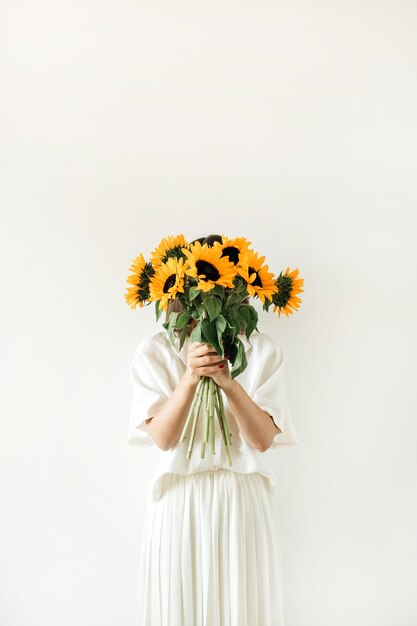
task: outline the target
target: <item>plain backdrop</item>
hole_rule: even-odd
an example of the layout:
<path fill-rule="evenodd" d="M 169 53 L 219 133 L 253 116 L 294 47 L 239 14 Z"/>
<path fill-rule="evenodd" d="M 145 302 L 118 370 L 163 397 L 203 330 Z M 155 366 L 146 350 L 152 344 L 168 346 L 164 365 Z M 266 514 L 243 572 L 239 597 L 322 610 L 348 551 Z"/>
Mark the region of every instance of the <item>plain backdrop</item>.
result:
<path fill-rule="evenodd" d="M 270 459 L 278 478 L 276 501 L 283 552 L 286 626 L 414 626 L 417 622 L 417 529 L 416 324 L 417 3 L 410 1 L 169 1 L 2 0 L 0 11 L 1 239 L 0 626 L 135 626 L 137 572 L 148 485 L 158 452 L 126 444 L 131 395 L 129 372 L 132 355 L 141 338 L 162 329 L 153 308 L 130 310 L 124 299 L 130 262 L 142 251 L 147 258 L 163 237 L 182 233 L 188 240 L 213 233 L 247 237 L 275 273 L 297 267 L 306 284 L 301 309 L 288 319 L 260 310 L 260 329 L 277 335 L 284 351 L 287 395 L 300 445 L 276 449 Z"/>

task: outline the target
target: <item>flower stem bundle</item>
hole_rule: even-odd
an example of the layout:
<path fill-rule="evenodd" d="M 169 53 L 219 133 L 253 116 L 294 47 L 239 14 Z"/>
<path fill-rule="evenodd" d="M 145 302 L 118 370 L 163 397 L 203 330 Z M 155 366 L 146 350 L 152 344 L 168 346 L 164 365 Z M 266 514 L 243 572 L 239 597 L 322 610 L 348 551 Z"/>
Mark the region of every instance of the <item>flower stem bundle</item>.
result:
<path fill-rule="evenodd" d="M 221 390 L 211 377 L 207 376 L 202 376 L 197 387 L 196 392 L 180 437 L 180 443 L 184 442 L 187 437 L 187 433 L 191 425 L 191 434 L 186 458 L 190 459 L 193 448 L 196 430 L 200 414 L 200 408 L 203 403 L 203 420 L 201 454 L 201 458 L 205 458 L 205 450 L 206 444 L 209 444 L 212 454 L 215 454 L 215 416 L 217 416 L 229 465 L 233 465 L 230 452 L 231 438 L 231 434 L 228 425 L 221 394 Z"/>

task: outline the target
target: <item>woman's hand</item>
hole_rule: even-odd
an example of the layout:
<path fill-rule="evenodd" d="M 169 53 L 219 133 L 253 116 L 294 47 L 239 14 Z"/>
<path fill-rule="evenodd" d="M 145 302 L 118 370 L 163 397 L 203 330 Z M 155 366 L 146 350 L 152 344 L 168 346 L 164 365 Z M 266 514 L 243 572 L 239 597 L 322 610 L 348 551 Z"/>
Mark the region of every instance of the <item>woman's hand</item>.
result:
<path fill-rule="evenodd" d="M 212 346 L 206 343 L 196 342 L 189 343 L 187 364 L 189 372 L 197 384 L 201 376 L 210 376 L 220 388 L 225 389 L 230 385 L 232 381 L 227 358 L 221 359 Z"/>

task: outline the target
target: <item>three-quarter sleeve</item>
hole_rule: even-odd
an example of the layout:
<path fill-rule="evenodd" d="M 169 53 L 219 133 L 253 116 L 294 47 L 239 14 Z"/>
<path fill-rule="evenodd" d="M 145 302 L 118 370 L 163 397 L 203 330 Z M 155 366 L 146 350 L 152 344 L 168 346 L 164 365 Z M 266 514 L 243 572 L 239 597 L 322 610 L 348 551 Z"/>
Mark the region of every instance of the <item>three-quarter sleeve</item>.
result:
<path fill-rule="evenodd" d="M 139 345 L 133 356 L 130 371 L 130 376 L 132 388 L 132 401 L 130 413 L 128 435 L 128 443 L 139 445 L 154 445 L 153 440 L 147 430 L 146 419 L 155 415 L 169 398 L 170 392 L 167 386 L 166 368 L 158 350 L 147 341 Z"/>
<path fill-rule="evenodd" d="M 289 445 L 299 443 L 295 432 L 289 407 L 287 402 L 285 388 L 284 363 L 284 357 L 282 349 L 276 341 L 273 341 L 264 352 L 262 358 L 264 365 L 261 372 L 256 389 L 252 397 L 253 401 L 270 415 L 276 425 L 280 430 L 275 435 L 270 447 L 274 448 L 281 444 L 285 444 Z"/>

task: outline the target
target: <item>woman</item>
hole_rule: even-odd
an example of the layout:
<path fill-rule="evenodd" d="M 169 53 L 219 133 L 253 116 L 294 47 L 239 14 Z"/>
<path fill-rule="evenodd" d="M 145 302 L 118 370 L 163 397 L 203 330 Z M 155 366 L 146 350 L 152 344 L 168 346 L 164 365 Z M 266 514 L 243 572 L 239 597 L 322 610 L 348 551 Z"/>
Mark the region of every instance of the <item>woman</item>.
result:
<path fill-rule="evenodd" d="M 193 324 L 190 319 L 189 333 L 180 351 L 178 338 L 173 346 L 165 329 L 142 341 L 134 354 L 131 372 L 133 395 L 128 442 L 134 444 L 156 445 L 160 449 L 159 462 L 149 488 L 145 526 L 141 544 L 137 626 L 284 626 L 279 540 L 272 499 L 276 480 L 264 454 L 268 449 L 298 443 L 285 395 L 282 351 L 274 338 L 267 334 L 254 332 L 248 340 L 243 332 L 239 336 L 245 347 L 247 368 L 232 380 L 227 358 L 221 359 L 209 344 L 188 341 Z M 228 462 L 216 421 L 216 455 L 206 448 L 205 457 L 201 458 L 201 418 L 198 425 L 191 459 L 186 459 L 187 443 L 179 443 L 179 439 L 201 376 L 210 376 L 221 387 L 229 428 L 232 434 L 231 466 Z M 167 308 L 167 318 L 181 304 L 175 301 Z M 198 241 L 212 243 L 214 237 Z"/>

